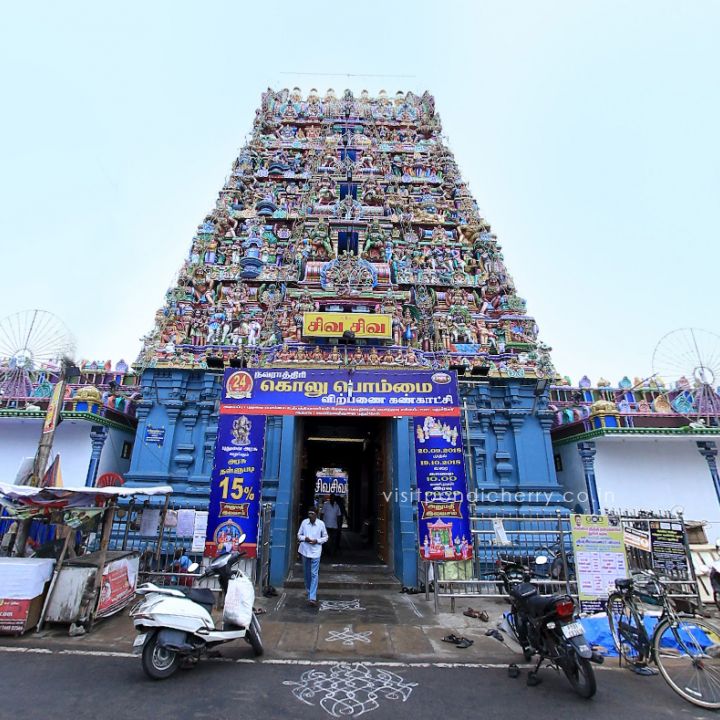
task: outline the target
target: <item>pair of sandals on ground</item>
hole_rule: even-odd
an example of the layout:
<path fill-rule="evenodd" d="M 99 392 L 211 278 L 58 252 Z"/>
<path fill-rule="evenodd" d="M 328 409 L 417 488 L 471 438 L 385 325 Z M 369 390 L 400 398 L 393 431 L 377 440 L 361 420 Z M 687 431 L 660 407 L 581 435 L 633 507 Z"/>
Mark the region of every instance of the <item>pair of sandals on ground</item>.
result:
<path fill-rule="evenodd" d="M 474 641 L 463 636 L 457 636 L 454 634 L 449 634 L 443 638 L 443 641 L 452 644 L 461 649 L 465 649 L 471 646 Z M 462 613 L 468 617 L 476 618 L 484 622 L 489 622 L 489 616 L 487 612 L 483 610 L 477 610 L 473 608 L 469 608 Z"/>
<path fill-rule="evenodd" d="M 471 646 L 474 642 L 474 641 L 463 636 L 457 636 L 454 634 L 449 634 L 443 638 L 443 642 L 446 642 L 452 644 L 461 649 L 465 649 Z"/>

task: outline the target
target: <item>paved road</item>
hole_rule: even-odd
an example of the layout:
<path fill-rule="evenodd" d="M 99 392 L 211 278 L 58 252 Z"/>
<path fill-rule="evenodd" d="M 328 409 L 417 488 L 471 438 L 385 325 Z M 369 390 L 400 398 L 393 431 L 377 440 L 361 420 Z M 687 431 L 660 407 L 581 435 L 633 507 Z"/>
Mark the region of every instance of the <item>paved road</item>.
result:
<path fill-rule="evenodd" d="M 637 677 L 624 670 L 602 668 L 598 673 L 598 694 L 588 702 L 574 696 L 565 680 L 549 670 L 544 672 L 545 681 L 538 687 L 527 687 L 523 678 L 511 680 L 504 668 L 391 666 L 380 663 L 349 664 L 276 661 L 261 664 L 245 661 L 207 661 L 168 680 L 155 683 L 145 678 L 138 658 L 53 652 L 0 652 L 0 718 L 30 720 L 65 717 L 77 720 L 112 720 L 146 718 L 154 720 L 259 718 L 263 720 L 286 717 L 296 720 L 362 716 L 371 720 L 406 718 L 429 720 L 446 717 L 519 720 L 632 717 L 661 719 L 719 717 L 713 713 L 694 708 L 675 695 L 659 677 Z M 346 693 L 351 682 L 355 696 Z"/>

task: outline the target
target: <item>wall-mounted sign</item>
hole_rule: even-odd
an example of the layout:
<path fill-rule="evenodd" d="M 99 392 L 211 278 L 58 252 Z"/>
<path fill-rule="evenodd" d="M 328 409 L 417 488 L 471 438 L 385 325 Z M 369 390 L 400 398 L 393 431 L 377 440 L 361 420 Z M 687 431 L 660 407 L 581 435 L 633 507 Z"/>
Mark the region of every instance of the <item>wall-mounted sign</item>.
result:
<path fill-rule="evenodd" d="M 600 515 L 585 515 L 575 514 L 571 516 L 572 537 L 577 574 L 578 592 L 581 609 L 589 612 L 602 611 L 609 593 L 615 588 L 615 579 L 627 577 L 627 565 L 623 529 L 617 518 Z"/>
<path fill-rule="evenodd" d="M 348 490 L 348 472 L 337 468 L 324 468 L 316 473 L 315 497 L 319 497 L 333 494 L 337 496 L 346 497 Z"/>
<path fill-rule="evenodd" d="M 390 416 L 459 416 L 457 380 L 454 372 L 411 370 L 367 370 L 359 368 L 283 370 L 252 369 L 242 370 L 226 369 L 220 414 L 288 415 L 309 416 L 335 415 Z"/>
<path fill-rule="evenodd" d="M 683 523 L 679 521 L 650 521 L 650 532 L 653 569 L 672 578 L 689 576 L 685 542 L 685 531 Z"/>
<path fill-rule="evenodd" d="M 392 316 L 388 314 L 353 313 L 317 312 L 304 312 L 303 317 L 303 335 L 307 337 L 341 337 L 345 331 L 351 331 L 359 338 L 392 339 Z"/>
<path fill-rule="evenodd" d="M 163 427 L 156 428 L 148 425 L 145 429 L 144 439 L 145 443 L 158 445 L 159 447 L 163 447 L 165 436 L 165 428 Z"/>

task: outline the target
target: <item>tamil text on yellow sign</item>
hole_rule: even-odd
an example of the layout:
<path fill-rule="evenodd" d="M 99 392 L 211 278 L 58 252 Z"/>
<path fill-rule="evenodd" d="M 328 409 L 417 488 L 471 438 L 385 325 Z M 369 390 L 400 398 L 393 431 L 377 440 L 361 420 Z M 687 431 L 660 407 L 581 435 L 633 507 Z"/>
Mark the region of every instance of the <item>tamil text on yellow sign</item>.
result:
<path fill-rule="evenodd" d="M 357 337 L 362 338 L 391 339 L 392 335 L 392 316 L 387 314 L 352 313 L 311 312 L 305 312 L 303 316 L 303 335 L 307 337 L 341 337 L 345 331 L 352 331 Z"/>

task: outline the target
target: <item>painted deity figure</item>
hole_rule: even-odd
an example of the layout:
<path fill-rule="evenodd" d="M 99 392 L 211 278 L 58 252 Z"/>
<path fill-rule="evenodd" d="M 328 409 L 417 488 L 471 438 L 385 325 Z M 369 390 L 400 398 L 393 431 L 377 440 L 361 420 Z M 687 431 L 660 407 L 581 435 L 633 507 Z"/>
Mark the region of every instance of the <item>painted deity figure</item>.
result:
<path fill-rule="evenodd" d="M 363 252 L 364 257 L 370 261 L 383 259 L 385 248 L 385 236 L 377 220 L 368 227 L 366 237 L 366 241 L 364 245 Z"/>
<path fill-rule="evenodd" d="M 259 340 L 261 329 L 261 324 L 257 320 L 253 320 L 248 323 L 248 329 L 247 342 L 248 346 L 252 347 L 256 346 Z"/>
<path fill-rule="evenodd" d="M 311 256 L 317 260 L 328 260 L 332 254 L 332 247 L 329 232 L 329 224 L 322 220 L 313 228 L 309 235 L 309 239 L 311 248 Z"/>
<path fill-rule="evenodd" d="M 402 325 L 403 343 L 409 347 L 413 345 L 416 337 L 417 337 L 417 325 L 409 310 L 406 310 L 403 316 Z"/>

